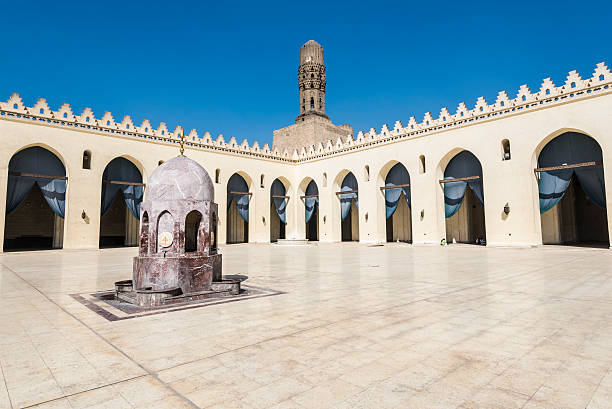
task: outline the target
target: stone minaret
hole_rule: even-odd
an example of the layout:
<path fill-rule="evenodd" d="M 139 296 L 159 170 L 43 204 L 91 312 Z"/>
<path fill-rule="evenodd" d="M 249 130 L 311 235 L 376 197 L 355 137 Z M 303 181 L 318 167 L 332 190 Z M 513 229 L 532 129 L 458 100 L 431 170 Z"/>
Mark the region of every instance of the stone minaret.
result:
<path fill-rule="evenodd" d="M 310 40 L 300 48 L 300 63 L 298 71 L 298 77 L 300 105 L 300 113 L 295 120 L 295 124 L 273 131 L 273 146 L 282 153 L 286 150 L 291 154 L 303 147 L 313 146 L 316 150 L 319 144 L 326 146 L 327 141 L 331 140 L 334 144 L 340 137 L 343 141 L 354 132 L 349 124 L 338 126 L 333 124 L 325 111 L 326 69 L 324 64 L 323 49 L 316 41 Z"/>
<path fill-rule="evenodd" d="M 325 112 L 325 99 L 326 77 L 323 52 L 322 46 L 312 39 L 301 47 L 300 52 L 300 65 L 298 71 L 298 81 L 300 93 L 300 114 L 296 119 L 296 123 L 303 121 L 306 116 L 317 115 L 329 119 Z"/>

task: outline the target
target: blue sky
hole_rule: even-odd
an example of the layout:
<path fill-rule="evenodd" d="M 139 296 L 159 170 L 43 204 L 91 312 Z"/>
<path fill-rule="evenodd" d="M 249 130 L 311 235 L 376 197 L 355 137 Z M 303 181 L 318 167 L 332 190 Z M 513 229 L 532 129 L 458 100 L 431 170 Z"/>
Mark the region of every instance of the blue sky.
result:
<path fill-rule="evenodd" d="M 0 70 L 0 99 L 4 100 L 17 91 L 29 106 L 43 96 L 54 110 L 67 101 L 77 113 L 90 106 L 98 118 L 108 109 L 119 121 L 128 113 L 137 125 L 146 118 L 156 127 L 162 120 L 172 129 L 178 124 L 216 135 L 271 143 L 273 129 L 291 124 L 299 112 L 297 78 L 300 45 L 312 38 L 324 46 L 328 80 L 326 110 L 335 124 L 350 123 L 356 132 L 415 117 L 420 121 L 428 110 L 436 117 L 444 105 L 453 113 L 462 100 L 471 108 L 480 95 L 493 103 L 498 91 L 507 90 L 512 98 L 523 83 L 537 90 L 543 78 L 550 76 L 558 85 L 572 68 L 590 77 L 597 62 L 605 61 L 612 66 L 611 2 L 598 1 L 569 3 L 540 1 L 522 2 L 317 2 L 127 2 L 20 2 L 3 3 L 0 19 L 3 35 Z"/>

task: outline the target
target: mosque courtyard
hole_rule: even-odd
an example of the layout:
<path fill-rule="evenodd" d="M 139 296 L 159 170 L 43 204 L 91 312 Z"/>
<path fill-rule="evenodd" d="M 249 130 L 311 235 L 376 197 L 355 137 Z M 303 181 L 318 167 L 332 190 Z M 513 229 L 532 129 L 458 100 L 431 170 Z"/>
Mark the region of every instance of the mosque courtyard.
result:
<path fill-rule="evenodd" d="M 87 251 L 49 251 L 0 254 L 0 408 L 420 408 L 610 408 L 612 400 L 612 251 L 605 249 L 554 246 L 520 249 L 509 249 L 462 245 L 443 247 L 412 246 L 399 243 L 380 246 L 347 243 L 310 245 L 306 247 L 248 244 L 221 247 L 224 275 L 243 279 L 243 285 L 253 296 L 146 314 L 121 311 L 91 300 L 91 293 L 112 288 L 115 281 L 130 278 L 136 247 Z"/>

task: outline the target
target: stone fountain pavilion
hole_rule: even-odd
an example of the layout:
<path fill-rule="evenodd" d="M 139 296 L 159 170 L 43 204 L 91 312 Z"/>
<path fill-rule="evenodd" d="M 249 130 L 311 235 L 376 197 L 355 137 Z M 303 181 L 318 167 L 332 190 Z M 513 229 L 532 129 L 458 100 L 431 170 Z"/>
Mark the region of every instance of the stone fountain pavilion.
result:
<path fill-rule="evenodd" d="M 146 201 L 142 202 L 139 244 L 139 253 L 133 262 L 133 279 L 115 282 L 116 299 L 143 307 L 150 307 L 195 301 L 201 299 L 240 294 L 240 280 L 222 280 L 222 255 L 217 253 L 217 223 L 218 207 L 214 200 L 214 189 L 212 181 L 205 169 L 193 160 L 181 155 L 162 164 L 152 174 L 147 185 Z"/>

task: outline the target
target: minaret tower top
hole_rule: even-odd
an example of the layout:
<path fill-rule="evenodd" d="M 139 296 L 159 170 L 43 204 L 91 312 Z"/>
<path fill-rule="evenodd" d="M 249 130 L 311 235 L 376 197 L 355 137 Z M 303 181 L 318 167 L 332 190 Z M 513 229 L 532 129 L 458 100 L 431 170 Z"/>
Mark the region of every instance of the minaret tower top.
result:
<path fill-rule="evenodd" d="M 300 64 L 298 70 L 298 83 L 300 91 L 300 114 L 296 119 L 296 123 L 303 121 L 306 116 L 313 115 L 317 115 L 329 119 L 325 112 L 325 99 L 326 77 L 322 45 L 311 39 L 300 48 Z"/>

